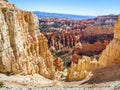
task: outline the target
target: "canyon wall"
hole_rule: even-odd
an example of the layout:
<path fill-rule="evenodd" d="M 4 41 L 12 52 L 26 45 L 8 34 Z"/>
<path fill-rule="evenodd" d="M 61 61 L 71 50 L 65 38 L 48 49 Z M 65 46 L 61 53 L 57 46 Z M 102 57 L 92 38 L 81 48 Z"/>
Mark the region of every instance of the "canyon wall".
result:
<path fill-rule="evenodd" d="M 9 72 L 13 74 L 16 74 L 29 75 L 37 73 L 42 75 L 47 78 L 54 79 L 54 72 L 55 72 L 53 64 L 53 58 L 49 50 L 48 49 L 47 42 L 48 42 L 44 35 L 39 32 L 39 23 L 37 18 L 33 13 L 25 11 L 23 11 L 17 8 L 12 4 L 8 3 L 9 2 L 0 1 L 0 72 Z"/>

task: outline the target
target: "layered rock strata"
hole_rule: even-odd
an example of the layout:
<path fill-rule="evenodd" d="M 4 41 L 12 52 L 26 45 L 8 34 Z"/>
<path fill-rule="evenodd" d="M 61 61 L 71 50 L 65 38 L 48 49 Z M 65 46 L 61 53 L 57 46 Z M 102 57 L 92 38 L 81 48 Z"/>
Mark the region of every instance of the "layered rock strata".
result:
<path fill-rule="evenodd" d="M 48 49 L 47 42 L 48 42 L 44 35 L 39 32 L 39 23 L 37 18 L 34 14 L 30 12 L 26 12 L 18 9 L 12 4 L 2 1 L 0 1 L 0 72 L 10 72 L 14 74 L 20 74 L 25 75 L 38 73 L 48 78 L 54 79 L 54 73 L 53 58 L 49 50 Z"/>

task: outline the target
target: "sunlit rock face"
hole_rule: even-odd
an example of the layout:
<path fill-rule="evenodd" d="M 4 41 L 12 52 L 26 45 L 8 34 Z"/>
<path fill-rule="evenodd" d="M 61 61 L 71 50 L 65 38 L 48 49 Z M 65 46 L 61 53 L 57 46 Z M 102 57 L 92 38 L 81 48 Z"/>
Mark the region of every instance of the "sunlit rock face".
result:
<path fill-rule="evenodd" d="M 83 57 L 80 59 L 79 59 L 77 64 L 73 62 L 72 62 L 71 66 L 68 70 L 67 82 L 68 81 L 77 81 L 85 79 L 90 73 L 92 70 L 96 70 L 96 69 L 100 68 L 100 66 L 96 59 L 94 59 L 96 58 L 92 59 L 89 57 L 83 56 L 85 57 Z"/>
<path fill-rule="evenodd" d="M 19 9 L 18 9 L 12 4 L 2 1 L 0 1 L 0 72 L 10 72 L 14 74 L 20 74 L 24 75 L 33 74 L 37 73 L 42 75 L 48 78 L 53 79 L 54 79 L 54 72 L 55 72 L 53 64 L 53 58 L 49 50 L 48 49 L 47 42 L 48 42 L 44 35 L 39 32 L 39 25 L 37 17 L 32 13 L 31 12 L 23 11 Z"/>

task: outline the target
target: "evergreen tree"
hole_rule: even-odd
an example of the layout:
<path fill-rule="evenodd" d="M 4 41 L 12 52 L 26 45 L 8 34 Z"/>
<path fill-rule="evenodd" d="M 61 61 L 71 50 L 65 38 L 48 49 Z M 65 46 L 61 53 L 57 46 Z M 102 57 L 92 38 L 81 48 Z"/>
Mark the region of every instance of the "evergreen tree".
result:
<path fill-rule="evenodd" d="M 7 0 L 3 0 L 7 2 L 9 1 Z"/>

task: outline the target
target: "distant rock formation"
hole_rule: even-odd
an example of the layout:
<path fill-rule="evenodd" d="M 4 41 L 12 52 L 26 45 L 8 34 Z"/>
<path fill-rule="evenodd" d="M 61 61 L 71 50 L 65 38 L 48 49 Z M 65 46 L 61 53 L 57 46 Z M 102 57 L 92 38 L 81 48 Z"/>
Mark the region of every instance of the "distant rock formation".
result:
<path fill-rule="evenodd" d="M 0 72 L 11 72 L 12 74 L 16 74 L 29 75 L 37 73 L 42 75 L 47 78 L 54 79 L 54 75 L 55 71 L 53 64 L 53 58 L 49 50 L 48 49 L 47 40 L 44 36 L 44 35 L 39 32 L 39 23 L 37 18 L 34 14 L 30 12 L 26 12 L 18 9 L 12 4 L 2 1 L 0 1 Z"/>
<path fill-rule="evenodd" d="M 84 46 L 86 45 L 85 44 L 90 44 L 99 43 L 97 42 L 103 43 L 105 39 L 108 43 L 112 40 L 114 35 L 113 32 L 113 26 L 115 22 L 117 19 L 117 15 L 109 15 L 107 16 L 100 16 L 93 19 L 81 20 L 76 20 L 74 21 L 66 19 L 49 18 L 43 19 L 39 19 L 41 33 L 42 31 L 48 40 L 48 44 L 51 51 L 53 51 L 57 50 L 57 51 L 62 49 L 69 48 L 73 49 L 74 47 L 75 46 L 80 43 L 85 47 L 83 48 L 88 48 Z M 104 46 L 98 51 L 97 49 L 97 53 L 101 53 L 102 51 L 106 46 L 104 48 Z M 94 54 L 96 54 L 95 51 L 91 52 Z M 85 52 L 83 55 L 87 55 Z"/>
<path fill-rule="evenodd" d="M 71 32 L 72 33 L 68 33 L 56 34 L 58 33 L 54 34 L 55 33 L 51 34 L 47 34 L 47 32 L 45 35 L 48 39 L 49 42 L 48 43 L 51 49 L 52 46 L 53 47 L 57 50 L 58 50 L 64 47 L 71 47 L 75 46 L 79 41 L 80 43 L 80 35 L 79 34 L 75 35 L 75 34 Z"/>
<path fill-rule="evenodd" d="M 99 16 L 96 18 L 95 19 L 94 25 L 101 26 L 114 26 L 114 25 L 118 18 L 118 15 L 107 15 L 103 16 Z"/>
<path fill-rule="evenodd" d="M 82 33 L 81 38 L 81 43 L 88 43 L 92 44 L 99 41 L 102 42 L 105 40 L 110 41 L 113 39 L 114 34 L 112 33 L 114 33 L 113 30 L 114 28 L 110 26 L 100 26 L 88 25 L 86 29 L 85 27 L 85 29 Z"/>
<path fill-rule="evenodd" d="M 74 52 L 75 54 L 82 55 L 91 56 L 95 54 L 96 54 L 96 55 L 101 53 L 106 47 L 108 45 L 108 41 L 106 40 L 105 39 L 103 43 L 99 42 L 101 41 L 97 42 L 93 43 L 94 44 L 85 43 L 81 45 L 83 46 L 79 47 L 74 47 L 73 53 Z"/>
<path fill-rule="evenodd" d="M 106 82 L 104 81 L 116 80 L 120 80 L 120 47 L 119 49 L 120 45 L 120 17 L 119 15 L 118 21 L 115 25 L 114 32 L 114 38 L 102 53 L 102 54 L 99 60 L 94 62 L 94 60 L 92 60 L 89 58 L 85 59 L 83 58 L 78 61 L 78 64 L 73 63 L 69 69 L 68 72 L 68 78 L 67 76 L 68 81 L 82 80 L 83 79 L 88 78 L 90 79 L 86 82 L 93 83 L 97 82 L 98 83 L 103 81 Z"/>

